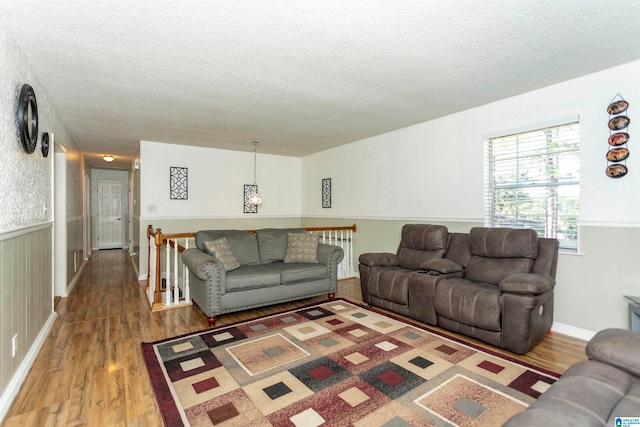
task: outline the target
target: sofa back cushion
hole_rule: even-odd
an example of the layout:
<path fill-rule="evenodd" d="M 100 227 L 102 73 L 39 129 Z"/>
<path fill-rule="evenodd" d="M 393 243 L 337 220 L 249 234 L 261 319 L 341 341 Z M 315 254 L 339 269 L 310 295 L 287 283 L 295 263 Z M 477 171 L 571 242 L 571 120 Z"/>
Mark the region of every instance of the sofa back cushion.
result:
<path fill-rule="evenodd" d="M 469 239 L 469 233 L 458 233 L 454 232 L 449 234 L 449 240 L 445 258 L 453 261 L 463 267 L 466 267 L 471 257 Z"/>
<path fill-rule="evenodd" d="M 446 249 L 448 237 L 448 231 L 447 227 L 438 225 L 418 224 L 407 224 L 402 227 L 401 240 L 397 254 L 398 254 L 400 267 L 413 270 L 419 270 L 422 262 L 432 259 L 443 257 Z"/>
<path fill-rule="evenodd" d="M 476 282 L 498 285 L 502 279 L 512 274 L 521 273 L 530 273 L 538 253 L 538 238 L 535 230 L 525 229 L 491 228 L 485 228 L 475 227 L 469 232 L 471 257 L 465 272 L 466 279 Z"/>
<path fill-rule="evenodd" d="M 559 242 L 557 239 L 549 238 L 539 238 L 538 242 L 539 244 L 538 256 L 532 268 L 532 273 L 547 275 L 555 278 L 556 275 L 559 246 Z"/>
<path fill-rule="evenodd" d="M 471 254 L 484 257 L 497 258 L 525 258 L 536 259 L 538 252 L 538 238 L 536 232 L 530 229 L 495 228 L 473 227 L 469 233 Z"/>
<path fill-rule="evenodd" d="M 235 257 L 241 265 L 260 265 L 260 258 L 257 239 L 255 234 L 251 232 L 236 230 L 203 230 L 196 233 L 195 240 L 197 248 L 206 251 L 204 241 L 213 241 L 225 237 L 229 244 Z"/>
<path fill-rule="evenodd" d="M 306 230 L 299 228 L 284 228 L 282 229 L 269 228 L 257 230 L 256 233 L 261 264 L 265 264 L 282 261 L 284 260 L 288 244 L 287 233 L 306 233 Z"/>

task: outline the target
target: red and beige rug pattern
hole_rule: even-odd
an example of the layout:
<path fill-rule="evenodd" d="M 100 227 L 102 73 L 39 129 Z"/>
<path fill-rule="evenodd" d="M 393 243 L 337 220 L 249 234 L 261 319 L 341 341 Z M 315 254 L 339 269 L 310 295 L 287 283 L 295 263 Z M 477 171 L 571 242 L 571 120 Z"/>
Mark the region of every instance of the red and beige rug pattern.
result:
<path fill-rule="evenodd" d="M 558 375 L 510 360 L 409 322 L 341 300 L 334 300 L 296 310 L 160 342 L 142 344 L 144 358 L 165 424 L 169 426 L 324 426 L 498 426 L 529 405 L 557 379 Z"/>

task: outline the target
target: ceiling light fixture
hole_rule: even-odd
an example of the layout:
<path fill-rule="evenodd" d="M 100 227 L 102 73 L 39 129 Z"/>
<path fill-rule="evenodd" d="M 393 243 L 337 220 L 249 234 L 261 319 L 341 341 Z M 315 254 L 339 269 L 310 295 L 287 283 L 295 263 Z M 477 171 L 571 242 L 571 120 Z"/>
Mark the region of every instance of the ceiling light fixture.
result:
<path fill-rule="evenodd" d="M 257 145 L 260 143 L 257 141 L 252 141 L 254 148 L 254 191 L 251 192 L 249 196 L 249 203 L 252 205 L 260 205 L 262 202 L 262 198 L 261 193 L 258 192 L 258 188 L 256 182 L 256 176 L 257 162 L 256 158 L 257 154 Z"/>
<path fill-rule="evenodd" d="M 114 161 L 114 159 L 115 159 L 113 155 L 104 155 L 103 158 L 104 161 L 110 163 Z"/>

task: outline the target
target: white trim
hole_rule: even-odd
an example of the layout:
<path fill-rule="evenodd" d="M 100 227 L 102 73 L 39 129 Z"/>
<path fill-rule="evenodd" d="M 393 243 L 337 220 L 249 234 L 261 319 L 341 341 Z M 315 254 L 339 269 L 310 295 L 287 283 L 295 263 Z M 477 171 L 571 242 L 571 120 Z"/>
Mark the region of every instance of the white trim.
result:
<path fill-rule="evenodd" d="M 76 273 L 67 287 L 66 292 L 67 296 L 69 295 L 77 283 L 79 279 L 86 264 L 86 260 L 82 262 L 80 267 Z"/>
<path fill-rule="evenodd" d="M 53 221 L 48 221 L 43 223 L 21 227 L 17 228 L 13 230 L 1 231 L 0 234 L 0 241 L 7 240 L 34 232 L 53 227 Z"/>
<path fill-rule="evenodd" d="M 483 140 L 485 140 L 522 133 L 529 132 L 552 127 L 560 126 L 573 123 L 580 123 L 580 115 L 576 114 L 562 118 L 534 123 L 498 131 L 488 133 L 482 136 Z"/>
<path fill-rule="evenodd" d="M 467 222 L 484 224 L 484 218 L 455 218 L 433 217 L 394 217 L 372 216 L 361 216 L 339 215 L 324 215 L 308 214 L 300 216 L 300 219 L 317 218 L 323 218 L 347 220 L 359 220 L 357 219 L 366 220 L 400 221 L 413 222 L 411 221 L 432 222 L 436 222 L 441 223 L 445 222 L 456 223 L 462 223 Z"/>
<path fill-rule="evenodd" d="M 135 273 L 135 274 L 139 274 L 139 270 L 137 265 L 136 264 L 134 260 L 133 254 L 131 254 L 130 257 L 130 261 Z M 146 280 L 146 277 L 143 279 Z M 137 279 L 140 281 L 140 278 Z"/>
<path fill-rule="evenodd" d="M 561 323 L 557 322 L 553 322 L 551 330 L 554 332 L 572 337 L 586 341 L 588 341 L 597 333 L 592 331 Z"/>
<path fill-rule="evenodd" d="M 271 216 L 261 215 L 260 218 L 303 219 L 309 218 L 348 219 L 402 221 L 410 221 L 462 223 L 466 222 L 484 224 L 484 218 L 480 217 L 474 218 L 427 217 L 412 217 L 400 216 L 396 217 L 384 216 L 348 215 L 305 214 L 298 216 L 281 216 L 277 215 Z M 231 216 L 222 215 L 218 216 L 193 216 L 171 217 L 154 217 L 134 216 L 135 219 L 141 222 L 152 221 L 164 221 L 207 220 L 232 219 L 251 219 L 258 218 L 254 215 L 250 216 L 245 215 L 241 216 Z M 579 221 L 577 225 L 585 227 L 602 227 L 625 228 L 640 228 L 640 222 L 629 221 L 621 222 L 590 220 L 588 221 Z"/>
<path fill-rule="evenodd" d="M 155 221 L 185 220 L 204 220 L 235 219 L 276 218 L 283 218 L 281 219 L 291 218 L 299 220 L 303 216 L 285 215 L 272 215 L 250 214 L 246 214 L 239 216 L 220 215 L 204 216 L 176 216 L 172 217 L 150 216 L 142 216 L 136 217 L 142 222 L 151 221 L 152 224 Z"/>
<path fill-rule="evenodd" d="M 0 398 L 0 424 L 3 421 L 27 376 L 52 327 L 57 316 L 57 312 L 52 312 L 20 365 L 5 389 Z"/>
<path fill-rule="evenodd" d="M 579 221 L 578 225 L 582 227 L 594 227 L 615 228 L 640 228 L 640 222 L 624 222 L 602 221 L 593 220 L 591 221 Z"/>

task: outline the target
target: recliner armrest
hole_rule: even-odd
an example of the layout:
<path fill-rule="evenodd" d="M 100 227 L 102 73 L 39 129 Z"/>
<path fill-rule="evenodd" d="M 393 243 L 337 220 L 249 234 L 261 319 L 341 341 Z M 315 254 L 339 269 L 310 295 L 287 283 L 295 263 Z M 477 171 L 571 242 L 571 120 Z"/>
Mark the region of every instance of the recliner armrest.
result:
<path fill-rule="evenodd" d="M 531 295 L 538 295 L 553 289 L 555 285 L 555 280 L 552 276 L 536 274 L 517 273 L 506 277 L 499 284 L 499 289 L 503 292 Z"/>
<path fill-rule="evenodd" d="M 622 329 L 610 328 L 598 332 L 588 343 L 586 349 L 586 354 L 590 359 L 599 361 L 616 367 L 640 378 L 640 333 L 634 331 Z"/>
<path fill-rule="evenodd" d="M 462 266 L 451 260 L 444 258 L 438 258 L 425 261 L 420 264 L 420 268 L 423 270 L 435 271 L 441 274 L 445 274 L 462 272 L 464 269 Z"/>
<path fill-rule="evenodd" d="M 366 265 L 370 267 L 377 266 L 399 266 L 399 258 L 396 254 L 390 253 L 365 253 L 360 255 L 359 260 L 360 264 Z"/>

